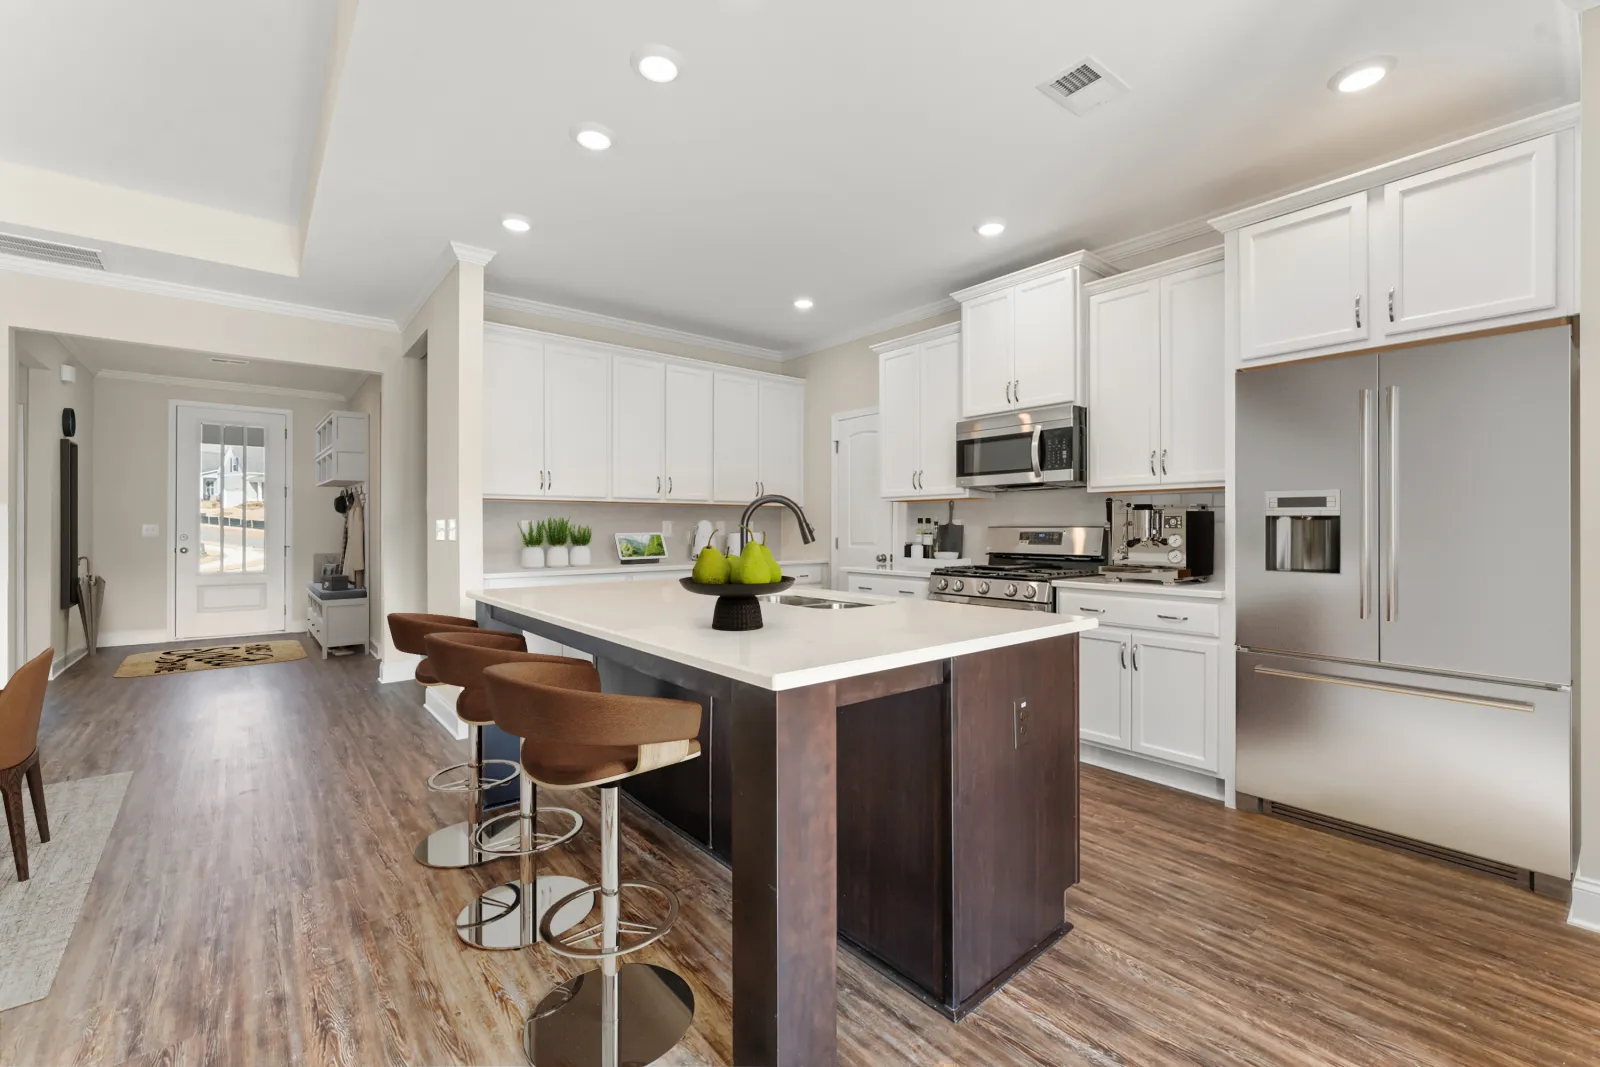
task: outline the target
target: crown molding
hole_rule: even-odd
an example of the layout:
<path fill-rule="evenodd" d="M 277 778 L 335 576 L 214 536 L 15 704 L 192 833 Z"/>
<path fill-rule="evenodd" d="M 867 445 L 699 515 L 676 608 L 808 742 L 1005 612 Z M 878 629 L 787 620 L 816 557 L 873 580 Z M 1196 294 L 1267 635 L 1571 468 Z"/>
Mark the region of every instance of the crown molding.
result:
<path fill-rule="evenodd" d="M 393 333 L 399 333 L 398 325 L 389 319 L 297 304 L 266 298 L 203 288 L 186 284 L 115 273 L 0 254 L 0 270 L 184 300 L 282 315 L 316 321 Z"/>
<path fill-rule="evenodd" d="M 642 337 L 688 344 L 711 350 L 779 363 L 791 357 L 778 350 L 740 343 L 652 324 L 498 293 L 485 292 L 484 302 L 487 307 L 520 312 L 563 321 L 626 332 Z"/>
<path fill-rule="evenodd" d="M 343 403 L 349 399 L 343 394 L 326 391 L 308 390 L 248 383 L 240 383 L 108 369 L 95 372 L 95 378 L 130 381 L 153 384 L 234 392 L 268 394 Z"/>
<path fill-rule="evenodd" d="M 1081 267 L 1099 276 L 1115 273 L 1115 268 L 1094 253 L 1085 250 L 1071 253 L 974 285 L 951 294 L 953 300 L 964 302 L 1019 285 L 1068 269 Z"/>
<path fill-rule="evenodd" d="M 1220 264 L 1224 259 L 1224 246 L 1219 245 L 1091 282 L 1083 286 L 1084 295 L 1088 296 L 1128 286 L 1148 282 L 1178 272 L 1214 264 Z"/>
<path fill-rule="evenodd" d="M 1208 218 L 1203 216 L 1175 224 L 1156 231 L 1104 246 L 1096 251 L 1099 258 L 1114 267 L 1119 263 L 1165 247 L 1206 236 L 1215 237 L 1216 233 Z"/>
<path fill-rule="evenodd" d="M 870 345 L 871 350 L 880 354 L 958 334 L 962 325 L 958 321 L 945 324 L 911 334 Z"/>
<path fill-rule="evenodd" d="M 1225 233 L 1300 210 L 1383 186 L 1392 182 L 1551 134 L 1577 128 L 1581 117 L 1581 104 L 1575 103 L 1475 134 L 1364 170 L 1259 202 L 1212 219 L 1209 225 Z"/>
<path fill-rule="evenodd" d="M 919 321 L 956 310 L 960 305 L 953 297 L 948 297 L 902 312 L 870 324 L 864 328 L 857 328 L 835 334 L 791 351 L 784 356 L 785 360 L 797 359 L 841 345 L 871 337 Z"/>
<path fill-rule="evenodd" d="M 459 262 L 481 266 L 485 266 L 498 254 L 495 250 L 469 245 L 461 242 L 451 241 L 450 247 L 455 259 Z"/>

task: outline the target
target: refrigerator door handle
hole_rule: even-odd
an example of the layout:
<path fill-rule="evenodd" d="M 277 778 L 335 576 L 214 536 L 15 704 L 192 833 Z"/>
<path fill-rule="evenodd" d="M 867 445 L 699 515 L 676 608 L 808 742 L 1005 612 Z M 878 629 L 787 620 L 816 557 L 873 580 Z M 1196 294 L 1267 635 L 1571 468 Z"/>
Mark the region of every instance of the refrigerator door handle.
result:
<path fill-rule="evenodd" d="M 1364 620 L 1368 617 L 1370 589 L 1372 582 L 1371 559 L 1371 537 L 1373 504 L 1372 479 L 1373 470 L 1372 453 L 1372 390 L 1364 389 L 1359 392 L 1362 475 L 1362 511 L 1360 545 L 1360 618 Z"/>
<path fill-rule="evenodd" d="M 1494 698 L 1449 691 L 1397 685 L 1338 676 L 1279 669 L 1257 664 L 1252 668 L 1256 674 L 1315 683 L 1330 684 L 1422 698 L 1448 701 L 1478 706 L 1530 713 L 1535 711 L 1534 705 L 1526 702 Z"/>
<path fill-rule="evenodd" d="M 1391 386 L 1387 388 L 1389 425 L 1389 497 L 1386 504 L 1387 541 L 1385 563 L 1385 621 L 1392 622 L 1399 619 L 1398 505 L 1398 480 L 1400 468 L 1398 432 L 1399 428 L 1399 386 Z"/>

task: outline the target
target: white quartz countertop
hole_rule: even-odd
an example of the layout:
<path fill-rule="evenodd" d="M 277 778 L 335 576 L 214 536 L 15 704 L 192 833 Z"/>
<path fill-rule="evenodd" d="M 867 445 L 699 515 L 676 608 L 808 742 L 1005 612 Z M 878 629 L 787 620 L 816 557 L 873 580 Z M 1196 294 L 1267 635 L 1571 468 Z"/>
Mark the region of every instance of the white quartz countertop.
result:
<path fill-rule="evenodd" d="M 665 560 L 660 563 L 646 563 L 626 565 L 616 564 L 602 564 L 579 567 L 548 568 L 521 568 L 484 574 L 484 580 L 499 580 L 521 578 L 557 578 L 569 575 L 602 575 L 617 574 L 646 575 L 653 572 L 660 573 L 682 572 L 685 576 L 694 566 L 693 560 Z M 825 565 L 830 561 L 825 558 L 811 559 L 779 559 L 779 563 L 782 568 Z"/>
<path fill-rule="evenodd" d="M 805 587 L 792 592 L 808 596 L 854 602 L 872 601 L 872 606 L 852 609 L 821 610 L 768 602 L 762 604 L 764 628 L 744 633 L 712 630 L 713 598 L 688 592 L 676 583 L 637 582 L 513 588 L 468 593 L 470 599 L 628 648 L 770 690 L 781 691 L 1085 631 L 1096 627 L 1096 620 L 1079 615 L 996 610 L 986 607 L 874 597 Z"/>
<path fill-rule="evenodd" d="M 1100 592 L 1104 591 L 1137 595 L 1220 600 L 1227 598 L 1226 586 L 1214 583 L 1163 584 L 1158 582 L 1112 581 L 1094 578 L 1060 579 L 1051 584 L 1056 588 L 1068 588 Z"/>

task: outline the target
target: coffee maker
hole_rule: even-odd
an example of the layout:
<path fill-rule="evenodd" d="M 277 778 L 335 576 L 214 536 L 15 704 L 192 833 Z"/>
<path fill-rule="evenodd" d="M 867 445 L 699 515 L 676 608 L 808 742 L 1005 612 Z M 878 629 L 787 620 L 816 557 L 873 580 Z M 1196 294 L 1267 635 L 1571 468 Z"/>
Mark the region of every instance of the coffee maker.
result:
<path fill-rule="evenodd" d="M 1215 513 L 1206 507 L 1177 507 L 1128 502 L 1124 504 L 1120 522 L 1113 521 L 1110 562 L 1099 568 L 1101 575 L 1115 580 L 1146 581 L 1168 584 L 1207 581 L 1214 572 L 1215 538 Z"/>

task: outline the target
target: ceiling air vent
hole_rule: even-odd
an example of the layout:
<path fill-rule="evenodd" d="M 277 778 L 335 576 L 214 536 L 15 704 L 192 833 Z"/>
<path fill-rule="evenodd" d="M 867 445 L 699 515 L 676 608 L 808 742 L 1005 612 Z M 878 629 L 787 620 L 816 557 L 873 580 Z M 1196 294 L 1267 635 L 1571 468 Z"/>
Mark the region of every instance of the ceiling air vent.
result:
<path fill-rule="evenodd" d="M 97 250 L 40 240 L 12 234 L 0 233 L 0 253 L 54 263 L 83 267 L 98 270 L 105 270 Z"/>
<path fill-rule="evenodd" d="M 1053 80 L 1038 86 L 1039 90 L 1062 106 L 1080 117 L 1112 99 L 1127 92 L 1127 86 L 1107 70 L 1105 66 L 1091 57 L 1070 68 Z"/>

